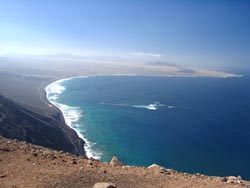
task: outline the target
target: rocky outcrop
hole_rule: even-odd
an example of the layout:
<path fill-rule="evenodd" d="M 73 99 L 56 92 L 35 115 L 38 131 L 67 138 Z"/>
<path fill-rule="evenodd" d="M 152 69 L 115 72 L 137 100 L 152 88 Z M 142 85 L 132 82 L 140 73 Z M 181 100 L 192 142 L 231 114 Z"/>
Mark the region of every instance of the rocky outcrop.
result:
<path fill-rule="evenodd" d="M 121 161 L 115 156 L 114 155 L 110 162 L 110 165 L 115 166 L 122 166 L 123 165 Z"/>
<path fill-rule="evenodd" d="M 171 174 L 172 171 L 173 173 L 173 170 L 164 168 L 156 164 L 153 164 L 151 165 L 147 168 L 156 173 L 160 173 Z"/>
<path fill-rule="evenodd" d="M 242 181 L 242 177 L 240 176 L 237 177 L 233 176 L 229 176 L 222 178 L 222 181 L 229 183 L 236 184 L 240 184 L 244 181 Z"/>
<path fill-rule="evenodd" d="M 115 184 L 106 182 L 100 182 L 98 183 L 94 183 L 96 184 L 92 187 L 95 188 L 116 188 Z"/>

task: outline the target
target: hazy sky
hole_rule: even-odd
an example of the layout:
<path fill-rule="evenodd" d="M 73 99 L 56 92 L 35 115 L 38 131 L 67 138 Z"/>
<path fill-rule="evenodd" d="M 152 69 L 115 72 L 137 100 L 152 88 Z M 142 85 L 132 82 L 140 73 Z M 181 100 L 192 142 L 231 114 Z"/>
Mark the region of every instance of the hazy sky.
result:
<path fill-rule="evenodd" d="M 69 53 L 78 55 L 119 57 L 135 59 L 142 59 L 146 61 L 166 61 L 170 63 L 188 64 L 200 66 L 235 67 L 243 67 L 250 66 L 250 1 L 222 1 L 210 0 L 212 1 L 199 0 L 190 1 L 144 0 L 43 0 L 20 0 L 16 1 L 8 0 L 0 0 L 0 54 L 13 53 L 40 54 L 48 54 Z"/>

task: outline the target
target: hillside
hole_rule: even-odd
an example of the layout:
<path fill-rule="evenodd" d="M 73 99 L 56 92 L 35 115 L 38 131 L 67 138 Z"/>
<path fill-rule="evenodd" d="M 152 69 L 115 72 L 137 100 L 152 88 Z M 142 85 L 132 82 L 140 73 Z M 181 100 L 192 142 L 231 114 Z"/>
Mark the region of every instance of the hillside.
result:
<path fill-rule="evenodd" d="M 85 156 L 84 146 L 84 142 L 78 137 L 75 131 L 70 128 L 64 123 L 63 118 L 60 113 L 56 114 L 49 114 L 46 116 L 33 112 L 34 110 L 28 107 L 24 107 L 20 104 L 14 102 L 0 95 L 0 135 L 9 138 L 23 140 L 34 144 L 39 145 L 58 150 L 61 150 L 73 153 L 79 155 Z"/>
<path fill-rule="evenodd" d="M 86 159 L 81 157 L 72 155 L 61 151 L 55 151 L 39 146 L 28 144 L 25 142 L 21 142 L 0 137 L 0 187 L 3 188 L 56 188 L 92 188 L 96 182 L 111 182 L 116 185 L 117 188 L 158 188 L 175 187 L 182 188 L 186 187 L 225 188 L 235 188 L 250 187 L 250 182 L 244 181 L 239 177 L 214 177 L 197 174 L 189 174 L 173 171 L 175 170 L 161 168 L 155 165 L 150 168 L 129 166 L 123 166 L 118 163 L 109 164 L 90 159 Z"/>

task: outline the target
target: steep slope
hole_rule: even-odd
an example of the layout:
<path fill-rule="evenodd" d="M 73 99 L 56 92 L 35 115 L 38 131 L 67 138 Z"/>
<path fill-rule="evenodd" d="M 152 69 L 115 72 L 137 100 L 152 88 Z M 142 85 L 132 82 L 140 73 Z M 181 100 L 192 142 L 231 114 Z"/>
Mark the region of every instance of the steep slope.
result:
<path fill-rule="evenodd" d="M 159 168 L 156 164 L 152 168 L 129 166 L 123 166 L 116 163 L 110 164 L 71 155 L 67 153 L 56 151 L 38 146 L 37 146 L 0 137 L 0 188 L 19 188 L 23 187 L 28 188 L 92 188 L 96 182 L 110 182 L 116 185 L 117 188 L 185 188 L 189 187 L 196 188 L 245 188 L 250 187 L 250 182 L 241 180 L 241 177 L 228 177 L 226 178 L 207 176 L 199 174 L 189 174 L 173 171 L 175 170 Z"/>
<path fill-rule="evenodd" d="M 84 142 L 77 135 L 75 131 L 71 129 L 64 123 L 63 119 L 60 114 L 51 115 L 45 116 L 35 113 L 20 105 L 0 95 L 0 135 L 9 138 L 27 141 L 27 142 L 39 145 L 58 150 L 61 150 L 73 153 L 73 154 L 85 156 L 84 147 Z"/>

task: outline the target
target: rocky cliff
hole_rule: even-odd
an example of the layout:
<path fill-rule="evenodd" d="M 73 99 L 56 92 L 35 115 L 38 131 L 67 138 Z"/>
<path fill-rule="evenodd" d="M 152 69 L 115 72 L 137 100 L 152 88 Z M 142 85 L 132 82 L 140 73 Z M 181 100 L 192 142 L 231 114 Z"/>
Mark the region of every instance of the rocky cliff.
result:
<path fill-rule="evenodd" d="M 57 150 L 61 150 L 75 154 L 85 156 L 84 145 L 84 141 L 80 139 L 77 135 L 75 131 L 70 128 L 64 123 L 63 119 L 59 113 L 51 115 L 49 113 L 45 116 L 41 114 L 35 112 L 31 107 L 23 106 L 12 101 L 0 95 L 0 135 L 9 138 L 21 140 L 38 145 L 44 146 L 50 148 Z"/>

